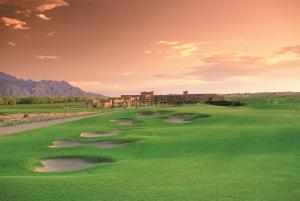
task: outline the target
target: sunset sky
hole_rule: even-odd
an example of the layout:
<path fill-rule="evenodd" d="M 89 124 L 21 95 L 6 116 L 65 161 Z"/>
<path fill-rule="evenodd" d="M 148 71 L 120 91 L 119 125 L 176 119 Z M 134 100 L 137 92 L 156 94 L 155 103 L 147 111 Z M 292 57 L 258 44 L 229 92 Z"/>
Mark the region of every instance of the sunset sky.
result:
<path fill-rule="evenodd" d="M 64 80 L 87 91 L 100 93 L 111 96 L 136 93 L 145 90 L 153 90 L 157 93 L 180 93 L 184 90 L 197 93 L 220 93 L 270 91 L 300 91 L 300 0 L 0 0 L 0 71 L 27 79 L 39 80 L 43 79 Z"/>

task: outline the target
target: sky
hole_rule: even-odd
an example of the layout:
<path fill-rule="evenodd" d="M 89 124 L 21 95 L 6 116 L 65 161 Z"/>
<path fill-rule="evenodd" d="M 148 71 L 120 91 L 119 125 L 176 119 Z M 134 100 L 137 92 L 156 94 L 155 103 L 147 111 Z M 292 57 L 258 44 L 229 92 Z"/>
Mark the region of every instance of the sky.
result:
<path fill-rule="evenodd" d="M 110 96 L 117 96 L 123 94 L 135 94 L 145 90 L 155 91 L 156 94 L 182 93 L 185 89 L 192 93 L 225 93 L 279 91 L 300 91 L 300 0 L 294 0 L 108 0 L 0 0 L 0 71 L 25 79 L 40 80 L 64 80 L 87 91 L 99 93 Z"/>

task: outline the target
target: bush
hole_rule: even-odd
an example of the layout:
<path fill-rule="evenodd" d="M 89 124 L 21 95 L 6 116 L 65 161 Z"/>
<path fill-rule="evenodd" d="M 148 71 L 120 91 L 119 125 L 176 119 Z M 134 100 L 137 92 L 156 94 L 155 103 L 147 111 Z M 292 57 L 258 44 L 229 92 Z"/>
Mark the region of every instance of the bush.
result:
<path fill-rule="evenodd" d="M 17 99 L 16 97 L 8 96 L 2 96 L 4 97 L 0 97 L 1 98 L 0 103 L 2 105 L 16 105 L 17 103 Z"/>
<path fill-rule="evenodd" d="M 210 101 L 207 103 L 212 105 L 227 106 L 245 106 L 246 104 L 247 103 L 243 103 L 239 101 Z"/>
<path fill-rule="evenodd" d="M 87 97 L 45 97 L 41 96 L 31 97 L 18 97 L 6 96 L 2 96 L 4 97 L 0 97 L 0 105 L 6 105 L 25 104 L 42 104 L 61 103 L 85 102 L 87 99 Z"/>
<path fill-rule="evenodd" d="M 24 113 L 23 116 L 23 118 L 28 118 L 29 117 L 29 113 Z"/>
<path fill-rule="evenodd" d="M 0 97 L 0 105 L 4 105 L 4 101 L 3 97 Z"/>

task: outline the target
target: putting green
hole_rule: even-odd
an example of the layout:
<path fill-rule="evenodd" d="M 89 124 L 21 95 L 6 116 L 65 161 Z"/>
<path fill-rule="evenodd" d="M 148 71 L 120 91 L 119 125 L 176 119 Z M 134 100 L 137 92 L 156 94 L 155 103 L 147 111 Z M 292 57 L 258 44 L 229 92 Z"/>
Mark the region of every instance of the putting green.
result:
<path fill-rule="evenodd" d="M 52 200 L 61 201 L 81 200 L 92 201 L 172 201 L 195 200 L 208 201 L 215 200 L 296 201 L 300 200 L 300 99 L 261 100 L 251 99 L 246 107 L 227 107 L 203 105 L 192 105 L 164 108 L 171 112 L 163 115 L 146 118 L 137 118 L 137 113 L 145 111 L 159 111 L 161 108 L 137 109 L 129 109 L 116 113 L 99 116 L 33 130 L 10 136 L 0 137 L 0 201 L 48 201 Z M 83 170 L 73 172 L 55 173 L 35 172 L 34 168 L 40 165 L 40 161 L 51 158 L 70 157 L 76 157 L 92 162 L 94 158 L 107 158 L 115 162 L 89 167 Z M 80 146 L 54 149 L 48 146 L 57 140 L 83 141 L 92 142 L 100 138 L 84 138 L 79 135 L 85 132 L 95 133 L 118 130 L 120 135 L 105 136 L 105 140 L 122 141 L 127 140 L 136 142 L 122 147 L 107 149 L 103 149 L 92 146 Z M 177 114 L 210 115 L 206 118 L 194 118 L 183 124 L 174 124 L 165 121 L 170 117 Z M 133 125 L 120 126 L 110 120 L 125 119 L 133 119 Z"/>

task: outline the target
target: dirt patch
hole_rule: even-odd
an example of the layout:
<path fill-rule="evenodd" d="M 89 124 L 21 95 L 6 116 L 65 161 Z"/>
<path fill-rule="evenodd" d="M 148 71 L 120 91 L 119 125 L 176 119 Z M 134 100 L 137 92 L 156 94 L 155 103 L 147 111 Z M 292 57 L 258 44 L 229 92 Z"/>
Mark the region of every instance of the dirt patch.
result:
<path fill-rule="evenodd" d="M 76 171 L 86 169 L 97 165 L 102 163 L 106 163 L 103 161 L 104 162 L 97 161 L 99 162 L 94 162 L 88 161 L 82 158 L 57 158 L 53 159 L 49 159 L 43 160 L 41 161 L 42 165 L 43 166 L 36 167 L 35 170 L 37 172 L 63 172 Z"/>
<path fill-rule="evenodd" d="M 111 136 L 115 136 L 119 134 L 119 131 L 115 130 L 116 131 L 108 132 L 85 132 L 80 134 L 80 137 L 104 137 Z"/>
<path fill-rule="evenodd" d="M 54 141 L 52 146 L 50 147 L 57 148 L 73 147 L 82 146 L 94 146 L 98 148 L 107 148 L 107 149 L 111 148 L 115 148 L 124 146 L 130 143 L 124 142 L 117 143 L 110 141 L 103 141 L 89 142 L 71 141 Z"/>
<path fill-rule="evenodd" d="M 119 119 L 114 121 L 117 125 L 132 125 L 133 124 L 133 120 L 132 119 L 128 119 L 124 118 L 123 119 Z"/>

